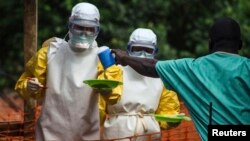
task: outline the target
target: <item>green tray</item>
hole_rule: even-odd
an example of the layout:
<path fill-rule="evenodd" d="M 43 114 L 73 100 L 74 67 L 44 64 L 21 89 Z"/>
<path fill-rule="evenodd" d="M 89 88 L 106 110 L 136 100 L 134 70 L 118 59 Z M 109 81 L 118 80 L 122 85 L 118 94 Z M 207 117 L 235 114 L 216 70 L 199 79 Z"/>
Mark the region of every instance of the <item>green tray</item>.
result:
<path fill-rule="evenodd" d="M 170 115 L 161 115 L 155 114 L 155 119 L 158 121 L 174 122 L 182 122 L 180 121 L 185 120 L 189 121 L 192 119 L 190 117 L 186 116 L 185 115 L 185 114 Z"/>
<path fill-rule="evenodd" d="M 83 82 L 93 88 L 98 89 L 112 89 L 118 86 L 118 85 L 122 85 L 123 83 L 119 81 L 104 79 L 103 80 L 99 79 L 93 79 L 91 80 L 87 80 L 83 81 Z"/>

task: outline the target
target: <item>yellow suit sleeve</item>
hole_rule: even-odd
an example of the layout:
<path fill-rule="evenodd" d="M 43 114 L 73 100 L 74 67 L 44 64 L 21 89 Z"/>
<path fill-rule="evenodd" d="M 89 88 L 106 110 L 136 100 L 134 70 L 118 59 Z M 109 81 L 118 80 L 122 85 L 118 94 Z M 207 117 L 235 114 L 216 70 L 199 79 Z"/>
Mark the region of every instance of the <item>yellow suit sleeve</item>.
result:
<path fill-rule="evenodd" d="M 99 99 L 99 105 L 100 119 L 101 123 L 100 121 L 101 126 L 102 126 L 105 120 L 106 116 L 106 107 L 107 105 L 111 105 L 115 104 L 120 100 L 122 92 L 123 86 L 121 85 L 119 85 L 115 88 L 111 90 L 113 91 L 109 94 L 100 94 Z M 122 71 L 120 67 L 115 65 L 111 66 L 112 67 L 107 68 L 105 74 L 106 74 L 106 78 L 110 80 L 116 80 L 122 82 Z M 98 79 L 105 79 L 104 76 L 104 70 L 100 62 L 99 61 L 98 68 Z"/>
<path fill-rule="evenodd" d="M 164 87 L 162 93 L 160 100 L 160 102 L 158 108 L 156 112 L 156 114 L 161 114 L 174 115 L 179 113 L 180 111 L 180 104 L 177 94 L 173 91 L 169 90 Z M 167 129 L 171 128 L 168 124 L 167 122 L 159 122 L 161 128 L 163 129 Z"/>
<path fill-rule="evenodd" d="M 99 112 L 100 120 L 100 124 L 102 127 L 106 118 L 106 103 L 104 99 L 100 96 L 99 97 Z"/>
<path fill-rule="evenodd" d="M 122 92 L 123 86 L 121 85 L 119 85 L 115 88 L 111 90 L 113 91 L 109 94 L 101 94 L 102 98 L 104 98 L 105 102 L 106 102 L 111 105 L 115 104 L 120 100 Z M 122 82 L 122 71 L 120 67 L 115 65 L 112 66 L 108 68 L 107 68 L 105 73 L 107 78 L 106 79 L 112 80 L 116 80 Z M 98 64 L 98 78 L 96 79 L 105 79 L 104 76 L 104 70 L 100 62 Z"/>
<path fill-rule="evenodd" d="M 39 82 L 46 86 L 46 80 L 45 82 L 46 77 L 47 59 L 47 52 L 49 44 L 48 42 L 50 39 L 43 43 L 42 48 L 29 60 L 25 66 L 25 70 L 17 81 L 15 86 L 15 90 L 25 99 L 32 98 L 37 99 L 41 99 L 44 95 L 45 91 L 43 90 L 40 91 L 35 94 L 32 94 L 27 91 L 27 82 L 29 77 L 34 77 L 38 78 Z"/>

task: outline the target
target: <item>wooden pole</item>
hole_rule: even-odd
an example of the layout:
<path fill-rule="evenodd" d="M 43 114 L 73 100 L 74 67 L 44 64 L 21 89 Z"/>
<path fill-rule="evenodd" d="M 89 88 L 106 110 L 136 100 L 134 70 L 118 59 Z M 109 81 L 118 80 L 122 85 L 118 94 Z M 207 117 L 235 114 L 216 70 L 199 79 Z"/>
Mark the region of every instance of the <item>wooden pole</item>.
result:
<path fill-rule="evenodd" d="M 34 55 L 37 49 L 37 0 L 24 0 L 24 53 L 25 65 L 29 59 Z"/>
<path fill-rule="evenodd" d="M 24 59 L 25 65 L 31 57 L 36 53 L 37 49 L 37 23 L 38 19 L 37 12 L 38 3 L 37 0 L 24 0 Z M 34 130 L 35 112 L 36 101 L 31 99 L 29 100 L 24 100 L 24 141 L 33 139 L 35 140 L 34 136 L 35 134 Z"/>

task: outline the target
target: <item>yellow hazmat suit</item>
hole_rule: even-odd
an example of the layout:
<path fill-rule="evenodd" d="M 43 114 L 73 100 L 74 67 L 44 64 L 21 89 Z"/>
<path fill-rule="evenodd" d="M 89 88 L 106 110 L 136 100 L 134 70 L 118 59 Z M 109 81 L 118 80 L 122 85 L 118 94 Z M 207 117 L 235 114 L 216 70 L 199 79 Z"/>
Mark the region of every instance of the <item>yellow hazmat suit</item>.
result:
<path fill-rule="evenodd" d="M 101 70 L 98 70 L 98 59 L 97 55 L 98 49 L 97 44 L 93 47 L 82 52 L 75 52 L 71 50 L 68 44 L 65 40 L 58 38 L 52 38 L 45 42 L 44 42 L 42 47 L 35 56 L 31 58 L 25 67 L 25 71 L 21 76 L 17 82 L 15 88 L 24 98 L 33 98 L 41 100 L 43 101 L 41 114 L 36 125 L 36 140 L 39 141 L 51 140 L 64 141 L 84 141 L 99 140 L 100 136 L 99 118 L 98 101 L 99 95 L 93 92 L 93 90 L 87 85 L 83 83 L 84 80 L 95 79 Z M 27 82 L 30 77 L 34 77 L 38 78 L 39 82 L 48 88 L 46 88 L 34 93 L 27 92 Z M 113 91 L 115 92 L 110 95 L 103 96 L 107 103 L 116 103 L 120 98 L 121 93 Z"/>
<path fill-rule="evenodd" d="M 111 79 L 117 80 L 123 82 L 123 85 L 116 88 L 116 91 L 120 91 L 122 94 L 121 98 L 117 104 L 111 105 L 105 102 L 101 96 L 100 101 L 100 107 L 99 105 L 101 116 L 101 126 L 103 126 L 103 139 L 111 139 L 122 138 L 126 137 L 160 132 L 161 129 L 167 129 L 172 128 L 166 122 L 162 122 L 158 123 L 155 119 L 153 115 L 156 114 L 163 114 L 174 115 L 180 113 L 180 104 L 177 96 L 175 92 L 166 89 L 163 85 L 160 79 L 146 77 L 139 74 L 132 69 L 128 66 L 125 67 L 113 65 L 113 66 L 107 69 L 106 72 L 107 74 L 111 74 L 116 77 L 108 77 Z M 153 139 L 160 139 L 160 135 L 156 135 Z M 103 74 L 98 76 L 100 80 L 104 78 Z M 146 139 L 142 137 L 138 137 L 137 141 Z"/>

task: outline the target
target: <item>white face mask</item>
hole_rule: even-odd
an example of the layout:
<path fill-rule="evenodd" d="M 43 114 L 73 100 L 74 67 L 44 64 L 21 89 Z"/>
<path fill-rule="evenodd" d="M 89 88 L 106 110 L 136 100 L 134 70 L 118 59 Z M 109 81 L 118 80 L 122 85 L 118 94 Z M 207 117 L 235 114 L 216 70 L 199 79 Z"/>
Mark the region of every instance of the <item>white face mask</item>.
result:
<path fill-rule="evenodd" d="M 69 31 L 69 38 L 70 38 L 68 42 L 69 42 L 70 47 L 71 47 L 77 50 L 82 50 L 82 51 L 92 47 L 92 45 L 96 37 L 97 36 L 87 36 L 83 34 L 82 35 L 80 34 L 74 34 Z"/>

